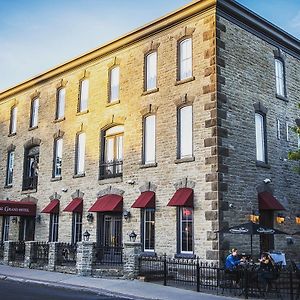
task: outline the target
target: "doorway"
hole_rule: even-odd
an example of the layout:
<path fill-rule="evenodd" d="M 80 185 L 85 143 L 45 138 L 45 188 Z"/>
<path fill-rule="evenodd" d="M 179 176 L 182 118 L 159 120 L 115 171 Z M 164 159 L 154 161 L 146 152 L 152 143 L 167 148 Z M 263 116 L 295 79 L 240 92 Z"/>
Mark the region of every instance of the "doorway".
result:
<path fill-rule="evenodd" d="M 273 210 L 260 210 L 260 216 L 259 221 L 260 225 L 270 228 L 273 228 L 274 226 L 274 214 Z M 260 235 L 260 248 L 261 252 L 267 252 L 271 250 L 274 250 L 274 235 L 270 234 L 266 234 L 264 235 Z"/>
<path fill-rule="evenodd" d="M 19 241 L 34 241 L 35 223 L 35 218 L 33 217 L 26 217 L 22 216 L 20 217 L 19 230 Z"/>

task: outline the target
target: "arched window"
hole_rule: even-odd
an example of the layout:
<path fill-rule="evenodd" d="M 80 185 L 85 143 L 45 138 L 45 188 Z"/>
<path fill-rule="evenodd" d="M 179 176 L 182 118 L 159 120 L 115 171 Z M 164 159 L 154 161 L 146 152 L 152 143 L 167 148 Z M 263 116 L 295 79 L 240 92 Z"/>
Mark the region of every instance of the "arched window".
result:
<path fill-rule="evenodd" d="M 146 164 L 152 164 L 156 162 L 156 119 L 155 115 L 151 115 L 144 118 L 144 129 L 143 150 L 143 163 Z"/>
<path fill-rule="evenodd" d="M 84 79 L 80 81 L 80 95 L 79 99 L 78 112 L 85 112 L 88 110 L 88 106 L 89 88 L 89 81 L 88 79 Z"/>
<path fill-rule="evenodd" d="M 38 179 L 39 163 L 39 146 L 37 145 L 25 149 L 24 166 L 23 186 L 23 190 L 36 190 L 37 188 Z"/>
<path fill-rule="evenodd" d="M 191 158 L 193 155 L 193 112 L 192 107 L 190 104 L 189 106 L 185 106 L 180 108 L 178 111 L 178 151 L 177 155 L 178 159 L 187 158 Z"/>
<path fill-rule="evenodd" d="M 145 86 L 145 90 L 147 91 L 151 90 L 156 89 L 157 85 L 157 51 L 149 53 L 146 57 L 146 69 L 145 76 L 146 74 Z"/>
<path fill-rule="evenodd" d="M 256 138 L 256 160 L 262 162 L 266 163 L 266 147 L 265 142 L 266 144 L 265 133 L 266 129 L 265 128 L 265 116 L 260 113 L 255 113 L 255 118 Z"/>
<path fill-rule="evenodd" d="M 85 171 L 85 150 L 86 138 L 86 134 L 84 133 L 78 133 L 76 137 L 76 147 L 75 156 L 76 154 L 75 161 L 75 175 L 84 175 Z"/>
<path fill-rule="evenodd" d="M 109 73 L 109 95 L 109 102 L 119 101 L 119 92 L 120 70 L 119 66 L 116 66 L 112 68 Z"/>
<path fill-rule="evenodd" d="M 36 98 L 32 100 L 31 105 L 31 111 L 30 124 L 30 128 L 33 128 L 38 126 L 38 119 L 39 103 L 39 98 Z"/>
<path fill-rule="evenodd" d="M 57 138 L 54 142 L 54 150 L 53 169 L 53 178 L 60 178 L 62 174 L 62 162 L 63 144 L 63 139 L 61 138 Z"/>
<path fill-rule="evenodd" d="M 179 70 L 178 74 L 179 76 L 179 80 L 183 80 L 192 77 L 192 39 L 190 38 L 186 38 L 179 43 Z"/>
<path fill-rule="evenodd" d="M 275 67 L 276 85 L 276 94 L 280 96 L 284 97 L 286 96 L 285 77 L 284 63 L 282 59 L 278 58 L 275 58 Z"/>
<path fill-rule="evenodd" d="M 65 110 L 65 88 L 61 88 L 57 90 L 57 95 L 56 112 L 56 119 L 58 120 L 64 118 Z"/>
<path fill-rule="evenodd" d="M 103 135 L 102 142 L 102 148 L 100 168 L 100 179 L 115 177 L 122 176 L 123 168 L 123 142 L 124 128 L 121 124 L 116 126 L 112 127 L 103 132 L 102 137 Z"/>
<path fill-rule="evenodd" d="M 17 123 L 17 107 L 15 106 L 11 108 L 10 117 L 10 121 L 9 134 L 14 134 L 16 133 Z"/>

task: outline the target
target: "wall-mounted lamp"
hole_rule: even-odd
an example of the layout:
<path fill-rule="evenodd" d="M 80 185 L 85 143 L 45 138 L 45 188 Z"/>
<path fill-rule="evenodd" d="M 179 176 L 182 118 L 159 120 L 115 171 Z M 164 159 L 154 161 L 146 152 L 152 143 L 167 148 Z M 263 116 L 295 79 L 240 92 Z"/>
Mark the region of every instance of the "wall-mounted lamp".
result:
<path fill-rule="evenodd" d="M 297 215 L 295 219 L 297 225 L 298 223 L 300 226 L 300 214 L 298 215 Z"/>
<path fill-rule="evenodd" d="M 249 217 L 249 220 L 254 223 L 258 223 L 259 221 L 259 214 L 258 212 L 253 210 Z"/>
<path fill-rule="evenodd" d="M 94 219 L 94 215 L 92 213 L 88 213 L 86 217 L 88 222 L 91 223 L 92 223 Z"/>
<path fill-rule="evenodd" d="M 14 216 L 13 218 L 12 216 L 12 223 L 16 224 L 18 221 L 18 217 Z"/>
<path fill-rule="evenodd" d="M 90 233 L 86 230 L 83 234 L 83 240 L 85 241 L 89 241 L 90 235 Z"/>
<path fill-rule="evenodd" d="M 278 214 L 276 218 L 276 222 L 279 224 L 283 224 L 285 220 L 285 218 L 282 214 Z"/>
<path fill-rule="evenodd" d="M 137 235 L 134 231 L 133 229 L 132 231 L 129 235 L 129 238 L 131 242 L 135 242 L 136 240 Z"/>
<path fill-rule="evenodd" d="M 131 215 L 130 211 L 126 210 L 124 211 L 123 212 L 123 216 L 126 222 L 127 221 L 130 219 Z"/>
<path fill-rule="evenodd" d="M 36 221 L 37 223 L 41 223 L 41 215 L 37 215 L 36 217 Z"/>
<path fill-rule="evenodd" d="M 133 185 L 135 184 L 135 181 L 133 179 L 129 179 L 127 182 L 128 184 Z"/>

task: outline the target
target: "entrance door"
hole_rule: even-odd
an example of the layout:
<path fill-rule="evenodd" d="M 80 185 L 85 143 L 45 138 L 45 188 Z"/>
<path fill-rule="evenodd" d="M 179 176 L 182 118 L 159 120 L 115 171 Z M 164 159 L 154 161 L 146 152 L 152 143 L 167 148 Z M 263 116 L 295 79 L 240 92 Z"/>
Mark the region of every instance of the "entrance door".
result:
<path fill-rule="evenodd" d="M 273 228 L 274 226 L 274 212 L 271 210 L 260 210 L 260 225 L 270 228 Z M 260 238 L 260 248 L 261 252 L 266 252 L 274 249 L 274 235 L 268 234 L 266 235 L 261 235 Z"/>
<path fill-rule="evenodd" d="M 35 222 L 35 218 L 33 217 L 22 217 L 24 216 L 20 217 L 19 232 L 19 241 L 32 241 L 34 240 Z"/>

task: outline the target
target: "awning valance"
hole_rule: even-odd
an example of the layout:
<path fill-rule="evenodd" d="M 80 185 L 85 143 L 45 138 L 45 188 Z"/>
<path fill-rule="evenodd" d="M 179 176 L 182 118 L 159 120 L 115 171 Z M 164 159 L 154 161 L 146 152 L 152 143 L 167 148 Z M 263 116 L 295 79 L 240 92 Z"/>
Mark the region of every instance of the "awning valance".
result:
<path fill-rule="evenodd" d="M 59 212 L 59 200 L 57 199 L 55 199 L 51 201 L 41 212 L 42 213 L 47 213 L 58 214 Z"/>
<path fill-rule="evenodd" d="M 97 200 L 89 210 L 89 212 L 122 212 L 123 210 L 123 197 L 119 195 L 113 194 L 108 194 L 98 198 Z"/>
<path fill-rule="evenodd" d="M 155 193 L 151 191 L 144 191 L 146 192 L 142 192 L 141 194 L 136 200 L 131 207 L 134 208 L 155 208 Z"/>
<path fill-rule="evenodd" d="M 0 215 L 15 216 L 35 216 L 36 214 L 36 204 L 33 202 L 20 201 L 0 200 Z"/>
<path fill-rule="evenodd" d="M 271 193 L 267 192 L 263 192 L 258 194 L 259 209 L 262 210 L 285 210 L 285 209 L 282 205 Z"/>
<path fill-rule="evenodd" d="M 193 189 L 189 188 L 181 188 L 177 190 L 171 199 L 168 204 L 168 206 L 178 206 L 193 207 Z"/>
<path fill-rule="evenodd" d="M 74 198 L 63 211 L 70 212 L 78 213 L 82 213 L 83 211 L 83 199 L 81 198 Z"/>

